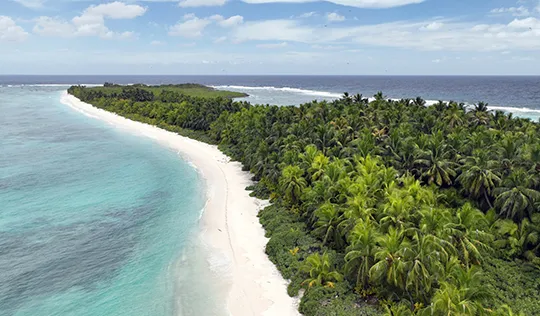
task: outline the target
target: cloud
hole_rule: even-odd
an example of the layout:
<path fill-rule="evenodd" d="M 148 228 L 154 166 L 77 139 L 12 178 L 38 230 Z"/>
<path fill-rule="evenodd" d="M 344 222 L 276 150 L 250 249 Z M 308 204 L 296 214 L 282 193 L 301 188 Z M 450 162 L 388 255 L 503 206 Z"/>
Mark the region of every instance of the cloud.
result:
<path fill-rule="evenodd" d="M 267 20 L 265 21 L 250 22 L 245 23 L 234 30 L 233 35 L 234 39 L 239 42 L 252 40 L 259 41 L 287 41 L 300 42 L 311 41 L 316 38 L 313 27 L 299 25 L 296 21 L 290 20 Z"/>
<path fill-rule="evenodd" d="M 434 63 L 439 63 L 443 60 L 439 59 L 435 59 L 431 61 Z"/>
<path fill-rule="evenodd" d="M 150 45 L 155 46 L 159 46 L 165 44 L 164 42 L 158 40 L 154 40 L 150 42 Z"/>
<path fill-rule="evenodd" d="M 31 9 L 35 9 L 42 8 L 46 0 L 11 0 L 20 4 L 22 4 L 21 5 Z"/>
<path fill-rule="evenodd" d="M 318 15 L 317 12 L 311 11 L 312 12 L 307 12 L 302 14 L 297 17 L 301 18 L 308 18 L 313 17 Z"/>
<path fill-rule="evenodd" d="M 118 1 L 106 4 L 93 5 L 88 8 L 84 11 L 83 16 L 97 16 L 105 18 L 116 19 L 132 19 L 141 16 L 145 13 L 147 9 L 139 5 L 128 5 Z"/>
<path fill-rule="evenodd" d="M 222 36 L 220 37 L 215 39 L 214 42 L 215 43 L 221 43 L 226 41 L 227 39 L 227 37 L 226 36 Z"/>
<path fill-rule="evenodd" d="M 175 25 L 170 27 L 168 34 L 172 36 L 179 36 L 191 38 L 198 37 L 202 36 L 203 31 L 208 25 L 213 22 L 208 18 L 201 19 L 193 15 L 185 15 L 184 18 L 185 22 L 179 22 Z"/>
<path fill-rule="evenodd" d="M 428 51 L 442 50 L 459 51 L 477 51 L 475 52 L 514 50 L 540 50 L 540 20 L 532 18 L 517 19 L 507 24 L 482 24 L 478 25 L 462 22 L 445 22 L 442 28 L 442 21 L 404 21 L 367 25 L 339 27 L 335 26 L 324 27 L 304 24 L 300 21 L 288 20 L 270 20 L 244 23 L 236 28 L 231 34 L 232 38 L 237 42 L 252 41 L 280 41 L 327 45 L 338 44 L 346 42 L 352 45 L 383 47 L 391 47 L 399 49 L 408 49 Z M 432 24 L 430 32 L 421 31 Z"/>
<path fill-rule="evenodd" d="M 347 6 L 363 8 L 386 8 L 397 7 L 412 4 L 416 4 L 424 2 L 426 0 L 326 0 L 329 2 L 340 5 Z M 255 4 L 270 3 L 300 3 L 317 2 L 321 0 L 241 0 L 247 3 Z"/>
<path fill-rule="evenodd" d="M 36 23 L 33 29 L 34 33 L 45 36 L 69 37 L 75 36 L 76 31 L 75 27 L 72 23 L 54 18 L 45 16 L 40 16 L 42 17 L 37 18 Z"/>
<path fill-rule="evenodd" d="M 34 33 L 44 36 L 70 37 L 87 36 L 98 36 L 105 39 L 120 38 L 128 38 L 133 36 L 134 32 L 125 32 L 117 33 L 110 30 L 105 24 L 105 19 L 132 19 L 141 16 L 146 12 L 147 8 L 137 5 L 130 5 L 117 1 L 106 4 L 94 5 L 90 6 L 79 16 L 74 17 L 71 21 L 67 21 L 52 17 L 42 16 L 36 19 L 36 23 L 33 29 Z"/>
<path fill-rule="evenodd" d="M 256 45 L 256 47 L 261 48 L 266 48 L 270 49 L 275 48 L 282 48 L 287 46 L 289 44 L 286 42 L 282 42 L 280 43 L 276 43 L 260 44 Z"/>
<path fill-rule="evenodd" d="M 220 15 L 214 15 L 209 17 L 209 19 L 217 22 L 221 27 L 228 28 L 236 26 L 243 23 L 244 22 L 244 18 L 242 16 L 238 15 L 232 16 L 227 19 Z"/>
<path fill-rule="evenodd" d="M 537 19 L 533 17 L 528 17 L 530 18 L 520 19 L 515 19 L 507 25 L 511 28 L 520 29 L 536 29 L 540 28 L 540 20 Z"/>
<path fill-rule="evenodd" d="M 180 7 L 192 7 L 211 6 L 221 6 L 225 4 L 228 0 L 181 0 L 179 4 Z"/>
<path fill-rule="evenodd" d="M 433 22 L 421 27 L 422 30 L 426 30 L 430 31 L 437 30 L 441 29 L 444 25 L 444 23 L 440 22 Z"/>
<path fill-rule="evenodd" d="M 495 14 L 503 14 L 508 13 L 513 15 L 514 16 L 529 16 L 530 14 L 529 9 L 523 6 L 519 6 L 521 7 L 496 8 L 491 10 L 490 13 Z"/>
<path fill-rule="evenodd" d="M 341 15 L 337 14 L 339 13 L 332 12 L 327 14 L 326 17 L 329 22 L 340 22 L 345 20 L 345 17 Z"/>
<path fill-rule="evenodd" d="M 28 34 L 22 27 L 18 26 L 12 18 L 7 16 L 0 16 L 0 41 L 11 41 L 15 42 L 24 41 L 28 36 Z"/>
<path fill-rule="evenodd" d="M 344 50 L 346 47 L 342 45 L 322 45 L 316 44 L 311 46 L 312 48 L 322 50 Z M 351 50 L 355 52 L 358 52 L 362 50 L 360 50 Z M 351 52 L 351 51 L 350 49 L 349 52 Z"/>

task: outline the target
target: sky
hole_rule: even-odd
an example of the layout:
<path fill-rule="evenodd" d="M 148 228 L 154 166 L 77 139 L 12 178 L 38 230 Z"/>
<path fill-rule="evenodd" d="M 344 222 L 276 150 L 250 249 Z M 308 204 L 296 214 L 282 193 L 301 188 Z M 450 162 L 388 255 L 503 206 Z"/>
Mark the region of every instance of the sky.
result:
<path fill-rule="evenodd" d="M 83 0 L 0 0 L 0 74 L 215 74 L 396 75 L 540 75 L 540 0 L 208 0 L 139 0 L 105 1 Z"/>

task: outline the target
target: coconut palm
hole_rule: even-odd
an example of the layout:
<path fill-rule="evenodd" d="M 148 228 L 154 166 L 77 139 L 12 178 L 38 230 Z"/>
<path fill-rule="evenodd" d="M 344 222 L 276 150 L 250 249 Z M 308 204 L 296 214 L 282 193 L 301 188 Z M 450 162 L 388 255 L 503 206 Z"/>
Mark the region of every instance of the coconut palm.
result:
<path fill-rule="evenodd" d="M 489 207 L 489 208 L 493 208 L 492 204 L 490 200 L 494 189 L 498 186 L 501 181 L 501 179 L 495 171 L 489 168 L 489 162 L 485 161 L 485 158 L 481 158 L 477 156 L 470 156 L 465 161 L 465 163 L 462 168 L 462 174 L 457 179 L 462 185 L 464 190 L 473 198 L 483 198 Z"/>
<path fill-rule="evenodd" d="M 374 263 L 374 257 L 377 250 L 376 241 L 379 236 L 379 233 L 375 225 L 371 220 L 367 219 L 368 220 L 359 220 L 356 226 L 352 230 L 349 236 L 349 241 L 351 245 L 347 250 L 347 253 L 345 257 L 345 271 L 351 275 L 355 275 L 356 284 L 356 288 L 366 290 L 369 285 L 369 272 Z"/>
<path fill-rule="evenodd" d="M 389 286 L 404 290 L 406 286 L 406 280 L 409 264 L 408 260 L 411 254 L 411 243 L 407 238 L 404 230 L 394 228 L 390 227 L 387 234 L 377 238 L 377 243 L 379 246 L 375 254 L 375 264 L 370 268 L 369 273 L 371 282 L 377 282 L 389 285 Z"/>
<path fill-rule="evenodd" d="M 438 186 L 451 185 L 457 173 L 456 168 L 457 168 L 457 164 L 449 159 L 449 151 L 430 150 L 426 150 L 421 153 L 419 158 L 415 160 L 415 164 L 420 167 L 420 172 L 423 178 L 426 179 L 428 184 L 437 184 Z"/>
<path fill-rule="evenodd" d="M 334 282 L 338 282 L 343 280 L 343 276 L 338 272 L 333 269 L 328 253 L 321 254 L 317 253 L 311 255 L 307 257 L 303 266 L 302 265 L 303 270 L 309 274 L 309 278 L 308 278 L 302 282 L 303 286 L 307 284 L 308 289 L 312 287 L 317 286 L 334 287 Z"/>
<path fill-rule="evenodd" d="M 303 175 L 303 170 L 297 166 L 292 166 L 290 165 L 284 168 L 280 180 L 280 186 L 282 191 L 289 202 L 294 205 L 298 203 L 303 190 L 306 188 L 307 184 L 306 180 L 302 177 Z"/>
<path fill-rule="evenodd" d="M 497 209 L 498 213 L 501 217 L 513 219 L 514 221 L 519 222 L 525 218 L 530 218 L 536 209 L 536 205 L 540 200 L 540 192 L 530 188 L 528 186 L 531 182 L 531 176 L 522 169 L 517 169 L 505 180 L 502 187 L 497 188 L 494 192 L 496 196 L 495 205 Z"/>
<path fill-rule="evenodd" d="M 454 128 L 463 124 L 464 120 L 464 114 L 465 114 L 464 110 L 460 108 L 458 104 L 454 102 L 451 102 L 446 110 L 444 114 L 444 121 L 452 128 Z"/>
<path fill-rule="evenodd" d="M 500 220 L 495 223 L 494 226 L 502 238 L 495 241 L 495 245 L 502 249 L 506 250 L 507 255 L 511 258 L 519 256 L 526 258 L 530 260 L 535 260 L 540 249 L 540 214 L 534 214 L 532 220 L 524 219 L 519 225 L 510 220 Z"/>
<path fill-rule="evenodd" d="M 315 224 L 316 230 L 315 228 L 314 233 L 319 234 L 323 236 L 323 245 L 326 245 L 328 242 L 335 241 L 339 243 L 340 236 L 337 228 L 339 224 L 342 220 L 341 215 L 336 205 L 329 203 L 325 203 L 316 210 L 314 214 L 317 219 Z"/>

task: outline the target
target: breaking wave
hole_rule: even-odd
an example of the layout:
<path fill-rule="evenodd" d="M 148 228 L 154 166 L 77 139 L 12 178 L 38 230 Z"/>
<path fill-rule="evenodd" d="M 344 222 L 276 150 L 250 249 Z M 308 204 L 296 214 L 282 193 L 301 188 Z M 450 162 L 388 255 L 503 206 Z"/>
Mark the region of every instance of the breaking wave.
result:
<path fill-rule="evenodd" d="M 303 89 L 288 87 L 282 87 L 266 86 L 258 87 L 250 86 L 228 85 L 224 85 L 220 86 L 212 86 L 213 88 L 218 89 L 229 89 L 253 91 L 258 90 L 272 91 L 276 91 L 297 94 L 305 95 L 310 96 L 316 96 L 328 98 L 340 98 L 343 94 L 324 91 L 311 90 L 307 89 Z"/>

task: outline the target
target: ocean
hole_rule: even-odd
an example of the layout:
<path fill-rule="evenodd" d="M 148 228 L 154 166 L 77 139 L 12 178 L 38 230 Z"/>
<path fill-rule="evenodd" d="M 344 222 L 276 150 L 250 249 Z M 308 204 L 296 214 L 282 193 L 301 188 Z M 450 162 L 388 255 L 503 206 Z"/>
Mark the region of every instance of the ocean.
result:
<path fill-rule="evenodd" d="M 61 315 L 142 315 L 149 316 L 206 314 L 217 315 L 223 310 L 217 301 L 212 299 L 210 279 L 204 277 L 204 258 L 197 250 L 198 221 L 205 204 L 204 183 L 198 172 L 174 152 L 146 138 L 135 135 L 80 113 L 60 103 L 61 93 L 68 87 L 54 86 L 2 86 L 0 90 L 0 315 L 34 316 Z"/>
<path fill-rule="evenodd" d="M 470 104 L 480 101 L 488 102 L 491 109 L 499 109 L 536 120 L 540 117 L 540 77 L 441 77 L 283 76 L 0 76 L 0 315 L 145 315 L 224 315 L 223 300 L 212 292 L 221 272 L 213 270 L 220 262 L 209 262 L 197 237 L 198 223 L 205 201 L 204 184 L 198 173 L 176 153 L 147 138 L 133 134 L 82 114 L 60 103 L 60 95 L 70 84 L 137 83 L 155 84 L 193 82 L 248 93 L 247 101 L 264 104 L 294 105 L 314 100 L 332 100 L 341 96 L 344 91 L 370 96 L 381 90 L 388 98 L 421 97 L 427 100 L 453 100 Z"/>
<path fill-rule="evenodd" d="M 137 83 L 156 84 L 184 83 L 188 82 L 204 84 L 219 88 L 245 92 L 251 95 L 246 100 L 254 103 L 288 105 L 294 105 L 318 99 L 332 100 L 339 97 L 345 92 L 352 94 L 360 93 L 369 97 L 381 90 L 389 98 L 414 98 L 419 96 L 427 100 L 457 101 L 472 104 L 482 101 L 490 104 L 491 108 L 519 112 L 530 110 L 540 110 L 540 76 L 137 76 L 0 76 L 0 85 L 43 84 L 101 84 L 108 82 L 123 84 Z"/>

